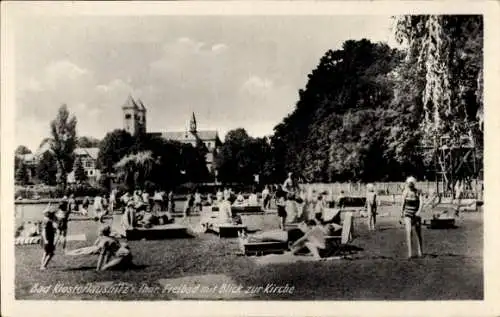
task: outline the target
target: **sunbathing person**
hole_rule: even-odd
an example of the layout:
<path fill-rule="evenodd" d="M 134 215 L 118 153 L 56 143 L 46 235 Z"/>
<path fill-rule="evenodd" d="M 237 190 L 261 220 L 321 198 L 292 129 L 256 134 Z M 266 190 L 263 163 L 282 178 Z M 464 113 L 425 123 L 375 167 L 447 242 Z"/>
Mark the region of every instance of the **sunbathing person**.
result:
<path fill-rule="evenodd" d="M 237 197 L 235 202 L 233 203 L 236 205 L 241 206 L 245 205 L 245 199 L 242 193 L 240 192 Z"/>
<path fill-rule="evenodd" d="M 132 255 L 128 246 L 126 243 L 120 243 L 120 241 L 115 238 L 110 236 L 111 230 L 109 226 L 105 226 L 101 229 L 101 233 L 93 245 L 98 247 L 100 252 L 99 257 L 97 264 L 96 270 L 99 271 L 107 270 L 113 268 L 124 267 L 128 267 L 132 265 Z"/>
<path fill-rule="evenodd" d="M 248 206 L 259 206 L 258 197 L 256 193 L 254 192 L 252 192 L 249 197 L 248 200 Z"/>
<path fill-rule="evenodd" d="M 316 258 L 320 258 L 319 251 L 326 248 L 326 244 L 325 240 L 327 236 L 337 235 L 343 229 L 340 225 L 330 222 L 319 223 L 313 220 L 308 220 L 308 221 L 300 223 L 298 227 L 286 230 L 287 231 L 279 230 L 268 231 L 255 235 L 249 236 L 245 234 L 239 234 L 240 242 L 240 248 L 244 249 L 243 245 L 252 242 L 280 242 L 287 243 L 290 249 L 291 253 L 295 255 L 306 249 Z"/>
<path fill-rule="evenodd" d="M 326 249 L 326 237 L 329 232 L 327 232 L 327 227 L 323 226 L 312 220 L 300 224 L 298 228 L 304 232 L 304 236 L 297 240 L 290 246 L 290 250 L 291 254 L 296 255 L 300 252 L 305 248 L 311 253 L 313 257 L 317 259 L 321 258 L 319 251 Z"/>
<path fill-rule="evenodd" d="M 150 228 L 156 223 L 157 223 L 158 218 L 152 213 L 148 211 L 144 211 L 142 215 L 142 218 L 138 222 L 139 226 L 146 228 Z"/>
<path fill-rule="evenodd" d="M 217 204 L 222 202 L 224 198 L 224 193 L 219 189 L 216 194 L 216 202 Z"/>
<path fill-rule="evenodd" d="M 129 229 L 134 229 L 136 225 L 136 212 L 133 201 L 129 201 L 126 206 L 125 211 L 122 217 L 122 221 L 121 223 L 124 230 L 125 231 Z"/>
<path fill-rule="evenodd" d="M 219 224 L 242 224 L 241 217 L 238 215 L 233 216 L 231 208 L 231 204 L 228 200 L 224 200 L 219 206 Z"/>
<path fill-rule="evenodd" d="M 90 204 L 90 198 L 87 196 L 85 196 L 83 200 L 81 205 L 80 212 L 83 215 L 87 217 Z"/>

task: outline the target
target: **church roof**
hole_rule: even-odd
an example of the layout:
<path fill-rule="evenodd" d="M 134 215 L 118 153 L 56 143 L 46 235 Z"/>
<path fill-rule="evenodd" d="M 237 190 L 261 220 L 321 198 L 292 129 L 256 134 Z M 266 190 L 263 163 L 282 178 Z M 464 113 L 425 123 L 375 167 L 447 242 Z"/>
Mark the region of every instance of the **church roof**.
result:
<path fill-rule="evenodd" d="M 139 107 L 131 95 L 129 95 L 128 99 L 122 107 L 122 109 L 139 109 Z"/>
<path fill-rule="evenodd" d="M 142 100 L 138 99 L 137 102 L 138 105 L 140 110 L 145 111 L 146 111 L 146 108 L 143 103 Z"/>
<path fill-rule="evenodd" d="M 218 137 L 217 131 L 213 130 L 204 130 L 200 131 L 197 131 L 198 137 L 202 140 L 216 140 Z"/>
<path fill-rule="evenodd" d="M 163 132 L 162 131 L 161 136 L 166 139 L 175 141 L 192 140 L 196 140 L 196 139 L 195 135 L 190 132 L 175 131 L 173 132 Z M 202 131 L 197 131 L 197 135 L 200 140 L 205 141 L 213 141 L 217 139 L 218 137 L 217 131 L 213 130 L 206 130 Z"/>

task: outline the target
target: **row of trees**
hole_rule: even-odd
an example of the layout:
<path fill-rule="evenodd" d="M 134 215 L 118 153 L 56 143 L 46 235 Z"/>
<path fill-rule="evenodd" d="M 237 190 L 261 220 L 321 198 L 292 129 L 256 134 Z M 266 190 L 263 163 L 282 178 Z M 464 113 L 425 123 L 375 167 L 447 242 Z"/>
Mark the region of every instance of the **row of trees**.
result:
<path fill-rule="evenodd" d="M 384 43 L 373 43 L 365 39 L 359 41 L 347 40 L 339 50 L 328 50 L 320 60 L 318 65 L 309 75 L 305 89 L 299 91 L 299 99 L 294 110 L 276 126 L 271 138 L 255 139 L 250 137 L 241 129 L 230 132 L 217 160 L 221 181 L 249 180 L 251 174 L 260 174 L 262 178 L 272 182 L 282 181 L 289 170 L 310 182 L 355 181 L 381 181 L 400 180 L 411 174 L 423 179 L 431 179 L 435 177 L 431 151 L 424 151 L 422 145 L 436 136 L 449 134 L 452 142 L 469 131 L 473 134 L 477 149 L 478 163 L 482 166 L 482 95 L 483 22 L 481 16 L 462 16 L 404 16 L 396 18 L 395 37 L 409 48 L 403 51 L 391 48 Z"/>
<path fill-rule="evenodd" d="M 207 182 L 212 180 L 206 165 L 205 157 L 207 150 L 202 141 L 195 146 L 167 140 L 155 135 L 139 135 L 134 137 L 123 130 L 114 130 L 106 135 L 100 144 L 99 154 L 97 164 L 103 175 L 102 181 L 104 186 L 109 186 L 109 182 L 114 177 L 128 189 L 132 189 L 137 187 L 146 188 L 158 187 L 163 188 L 172 188 L 180 184 L 188 182 Z"/>

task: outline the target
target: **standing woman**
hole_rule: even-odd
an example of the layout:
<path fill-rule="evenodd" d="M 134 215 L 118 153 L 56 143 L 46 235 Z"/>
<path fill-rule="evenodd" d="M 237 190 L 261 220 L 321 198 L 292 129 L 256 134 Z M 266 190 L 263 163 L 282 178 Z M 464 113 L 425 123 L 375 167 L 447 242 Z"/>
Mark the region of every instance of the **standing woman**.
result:
<path fill-rule="evenodd" d="M 366 201 L 366 208 L 368 215 L 368 227 L 370 231 L 376 230 L 375 229 L 376 222 L 377 208 L 377 195 L 375 191 L 374 186 L 373 184 L 368 184 L 367 186 Z"/>
<path fill-rule="evenodd" d="M 174 194 L 172 190 L 170 190 L 167 197 L 167 211 L 173 215 L 175 211 L 175 207 Z"/>
<path fill-rule="evenodd" d="M 112 189 L 109 196 L 109 207 L 108 205 L 109 211 L 112 215 L 114 212 L 115 207 L 116 203 L 116 199 L 117 193 L 116 189 Z"/>
<path fill-rule="evenodd" d="M 422 257 L 422 239 L 421 228 L 422 222 L 420 217 L 422 205 L 420 191 L 416 187 L 416 180 L 413 176 L 406 179 L 406 188 L 403 194 L 403 201 L 401 211 L 401 215 L 404 219 L 406 239 L 408 250 L 408 258 L 412 258 L 412 228 L 414 228 L 418 240 L 417 249 L 417 256 Z"/>

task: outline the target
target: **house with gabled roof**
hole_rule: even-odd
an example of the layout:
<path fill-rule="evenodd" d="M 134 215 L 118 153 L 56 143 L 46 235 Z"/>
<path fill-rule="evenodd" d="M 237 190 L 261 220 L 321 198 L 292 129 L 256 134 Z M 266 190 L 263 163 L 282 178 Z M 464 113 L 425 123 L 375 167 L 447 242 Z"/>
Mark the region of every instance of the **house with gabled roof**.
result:
<path fill-rule="evenodd" d="M 75 160 L 80 160 L 81 162 L 88 180 L 91 182 L 97 182 L 99 179 L 101 174 L 99 169 L 97 169 L 97 160 L 99 152 L 99 148 L 96 147 L 92 148 L 76 148 L 74 151 Z M 68 174 L 67 179 L 68 183 L 75 183 L 74 170 Z"/>

